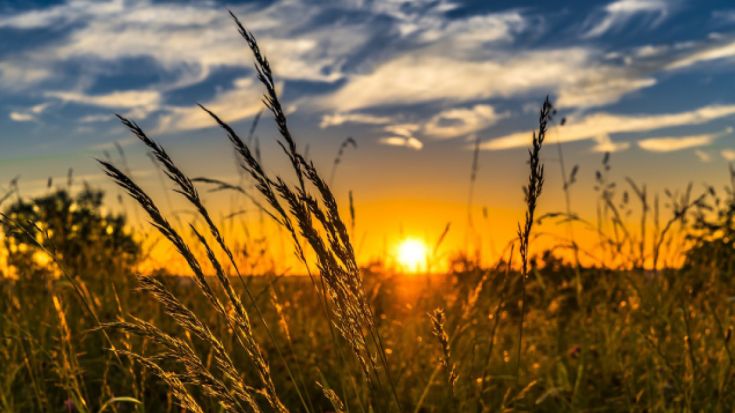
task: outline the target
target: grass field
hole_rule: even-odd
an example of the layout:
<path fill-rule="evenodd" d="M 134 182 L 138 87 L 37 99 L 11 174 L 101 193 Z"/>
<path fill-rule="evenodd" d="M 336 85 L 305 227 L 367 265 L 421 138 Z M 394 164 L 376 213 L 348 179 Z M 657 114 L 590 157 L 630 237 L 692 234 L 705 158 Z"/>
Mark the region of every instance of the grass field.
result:
<path fill-rule="evenodd" d="M 90 189 L 75 195 L 61 189 L 44 198 L 27 200 L 8 195 L 3 221 L 6 267 L 0 294 L 0 411 L 17 412 L 302 411 L 306 412 L 685 411 L 735 411 L 735 373 L 732 366 L 735 283 L 732 276 L 735 203 L 732 188 L 667 194 L 661 203 L 632 181 L 624 193 L 607 180 L 608 156 L 597 174 L 600 215 L 590 222 L 569 211 L 540 217 L 535 209 L 543 202 L 545 137 L 556 112 L 548 99 L 542 104 L 529 153 L 524 218 L 498 263 L 481 266 L 469 258 L 457 259 L 446 274 L 404 274 L 387 269 L 360 267 L 352 246 L 349 219 L 344 219 L 323 174 L 298 151 L 276 89 L 276 80 L 255 39 L 235 18 L 240 33 L 252 51 L 268 110 L 275 118 L 283 153 L 292 168 L 286 178 L 271 174 L 245 139 L 215 114 L 202 107 L 230 140 L 263 214 L 283 228 L 285 242 L 292 245 L 306 275 L 254 274 L 247 270 L 250 257 L 231 247 L 221 225 L 205 205 L 198 185 L 222 183 L 187 177 L 166 151 L 133 121 L 121 117 L 122 124 L 147 147 L 165 176 L 196 212 L 199 225 L 190 226 L 164 214 L 124 168 L 104 159 L 99 162 L 109 177 L 132 197 L 161 240 L 188 265 L 188 277 L 165 272 L 137 274 L 146 251 L 126 229 L 125 217 L 101 213 L 102 195 Z M 556 246 L 562 255 L 533 248 L 539 219 L 595 228 L 599 238 L 598 261 L 588 259 L 594 254 L 573 240 Z M 681 265 L 667 266 L 663 257 L 680 256 Z M 565 189 L 574 182 L 575 169 L 565 181 Z M 235 186 L 223 190 L 245 191 Z"/>

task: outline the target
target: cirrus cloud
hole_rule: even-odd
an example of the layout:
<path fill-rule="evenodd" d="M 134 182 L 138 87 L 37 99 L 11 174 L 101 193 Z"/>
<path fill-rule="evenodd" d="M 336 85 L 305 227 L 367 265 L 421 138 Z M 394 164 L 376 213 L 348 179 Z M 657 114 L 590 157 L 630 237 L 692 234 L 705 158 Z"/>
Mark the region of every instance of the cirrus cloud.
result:
<path fill-rule="evenodd" d="M 732 132 L 731 127 L 720 133 L 703 134 L 675 137 L 656 137 L 643 139 L 638 141 L 638 146 L 642 149 L 653 152 L 669 152 L 698 147 L 709 145 L 717 139 Z"/>
<path fill-rule="evenodd" d="M 452 138 L 466 135 L 486 128 L 497 122 L 498 120 L 508 116 L 508 114 L 498 114 L 492 106 L 483 104 L 479 104 L 469 108 L 458 108 L 446 110 L 439 113 L 430 118 L 423 128 L 423 132 L 431 137 L 440 138 Z"/>
<path fill-rule="evenodd" d="M 557 135 L 560 142 L 571 142 L 590 139 L 596 139 L 606 145 L 610 135 L 629 133 L 644 132 L 671 127 L 702 124 L 718 119 L 735 115 L 735 105 L 711 105 L 685 112 L 650 115 L 621 115 L 606 113 L 594 113 L 578 119 L 570 119 L 567 124 L 558 130 Z M 531 140 L 531 131 L 523 131 L 489 140 L 480 145 L 482 149 L 491 150 L 500 150 L 527 146 Z"/>
<path fill-rule="evenodd" d="M 596 63 L 596 52 L 586 48 L 568 48 L 562 49 L 500 54 L 489 60 L 459 60 L 446 56 L 421 53 L 399 56 L 380 65 L 365 74 L 354 75 L 345 85 L 335 92 L 318 100 L 320 107 L 347 110 L 353 110 L 388 105 L 414 104 L 440 101 L 459 102 L 471 100 L 522 95 L 535 91 L 557 91 L 560 97 L 559 105 L 563 107 L 576 106 L 596 106 L 614 102 L 630 92 L 655 84 L 655 78 L 640 76 L 623 67 Z"/>
<path fill-rule="evenodd" d="M 597 37 L 620 28 L 628 22 L 634 17 L 639 15 L 654 16 L 655 18 L 649 26 L 654 26 L 662 22 L 670 13 L 671 8 L 675 1 L 673 0 L 617 0 L 607 5 L 604 9 L 604 17 L 599 21 L 595 23 L 591 29 L 585 33 L 584 37 Z"/>

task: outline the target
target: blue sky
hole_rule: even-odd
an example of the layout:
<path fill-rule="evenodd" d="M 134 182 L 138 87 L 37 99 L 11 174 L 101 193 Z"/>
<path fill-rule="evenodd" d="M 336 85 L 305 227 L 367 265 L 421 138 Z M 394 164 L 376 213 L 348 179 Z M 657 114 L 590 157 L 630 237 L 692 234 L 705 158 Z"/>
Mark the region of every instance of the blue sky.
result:
<path fill-rule="evenodd" d="M 259 110 L 259 88 L 250 71 L 251 60 L 224 10 L 231 7 L 258 36 L 273 63 L 291 110 L 310 119 L 309 130 L 327 129 L 349 124 L 384 144 L 418 148 L 435 139 L 466 141 L 469 135 L 481 136 L 485 150 L 521 146 L 527 142 L 506 136 L 510 131 L 527 132 L 517 121 L 524 113 L 533 112 L 542 96 L 549 92 L 573 124 L 585 125 L 584 131 L 573 129 L 562 140 L 590 140 L 597 150 L 622 150 L 633 146 L 656 151 L 700 147 L 700 151 L 725 149 L 723 122 L 730 114 L 730 68 L 735 51 L 735 8 L 722 1 L 621 0 L 612 2 L 491 2 L 428 1 L 336 2 L 332 5 L 306 1 L 233 3 L 120 1 L 6 2 L 0 6 L 0 84 L 3 89 L 2 112 L 4 153 L 10 152 L 26 138 L 39 144 L 45 140 L 63 140 L 65 149 L 104 144 L 111 137 L 99 136 L 100 128 L 112 129 L 110 112 L 119 112 L 153 126 L 155 132 L 172 134 L 209 127 L 211 123 L 192 104 L 206 102 L 231 121 L 246 120 Z M 624 127 L 626 116 L 652 116 L 637 126 Z M 650 135 L 649 140 L 624 138 L 628 134 Z M 675 115 L 681 119 L 656 118 L 659 114 Z"/>
<path fill-rule="evenodd" d="M 719 121 L 729 116 L 731 59 L 735 54 L 735 9 L 716 1 L 621 0 L 613 2 L 495 2 L 489 7 L 482 2 L 429 1 L 407 2 L 336 2 L 332 5 L 303 1 L 249 3 L 115 1 L 111 2 L 7 2 L 0 6 L 0 84 L 3 88 L 3 143 L 55 131 L 55 135 L 78 135 L 80 142 L 68 142 L 67 149 L 83 144 L 90 129 L 97 135 L 101 126 L 112 127 L 110 112 L 118 112 L 153 125 L 155 132 L 170 134 L 209 127 L 212 123 L 191 105 L 195 102 L 207 103 L 232 121 L 248 119 L 259 110 L 259 88 L 250 71 L 251 60 L 224 10 L 230 6 L 258 36 L 274 65 L 291 109 L 312 118 L 311 128 L 326 129 L 350 123 L 373 134 L 380 143 L 418 148 L 433 139 L 459 139 L 478 133 L 486 149 L 522 146 L 526 141 L 496 141 L 516 126 L 519 115 L 534 111 L 540 97 L 549 92 L 574 124 L 601 117 L 610 123 L 572 133 L 562 139 L 595 141 L 598 149 L 622 149 L 636 144 L 641 148 L 669 150 L 717 139 Z M 614 136 L 694 125 L 703 126 L 712 139 L 656 141 L 618 139 Z M 626 129 L 618 117 L 652 115 L 647 122 Z M 679 115 L 682 120 L 657 118 L 656 114 Z M 690 134 L 671 130 L 666 139 Z"/>
<path fill-rule="evenodd" d="M 481 140 L 481 183 L 494 188 L 478 195 L 481 202 L 504 205 L 519 197 L 517 187 L 524 178 L 524 153 L 540 102 L 549 93 L 567 124 L 554 129 L 552 140 L 564 143 L 570 163 L 579 163 L 589 180 L 604 151 L 611 151 L 624 172 L 649 181 L 653 187 L 684 187 L 687 181 L 725 181 L 726 162 L 735 160 L 732 124 L 735 117 L 733 65 L 735 61 L 735 4 L 729 1 L 662 0 L 574 1 L 371 1 L 317 2 L 301 0 L 278 2 L 163 2 L 127 1 L 0 2 L 0 174 L 8 180 L 19 173 L 29 189 L 45 185 L 47 176 L 64 176 L 68 167 L 102 186 L 104 181 L 92 159 L 117 142 L 131 153 L 130 161 L 143 179 L 154 179 L 147 159 L 111 114 L 120 113 L 139 122 L 196 173 L 227 177 L 235 174 L 223 136 L 194 104 L 200 101 L 245 131 L 260 108 L 261 89 L 252 72 L 252 59 L 225 10 L 230 7 L 256 35 L 272 64 L 297 137 L 323 169 L 328 169 L 341 139 L 354 136 L 359 147 L 345 157 L 338 188 L 360 190 L 367 202 L 413 192 L 417 199 L 430 199 L 439 184 L 446 198 L 465 202 L 473 139 Z M 259 130 L 267 162 L 278 168 L 272 123 L 266 118 Z"/>

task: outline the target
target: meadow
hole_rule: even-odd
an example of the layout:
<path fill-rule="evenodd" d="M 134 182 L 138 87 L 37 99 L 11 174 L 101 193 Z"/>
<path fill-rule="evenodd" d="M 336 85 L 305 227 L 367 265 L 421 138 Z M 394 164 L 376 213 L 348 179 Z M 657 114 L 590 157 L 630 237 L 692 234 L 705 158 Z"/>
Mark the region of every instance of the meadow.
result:
<path fill-rule="evenodd" d="M 351 205 L 340 208 L 323 174 L 299 151 L 277 92 L 275 77 L 254 36 L 233 16 L 237 29 L 252 53 L 258 77 L 265 90 L 263 100 L 278 129 L 280 147 L 292 170 L 282 175 L 272 174 L 252 146 L 252 135 L 242 135 L 206 107 L 201 106 L 230 142 L 249 185 L 234 185 L 212 179 L 187 177 L 173 157 L 132 120 L 120 117 L 121 123 L 147 148 L 165 177 L 196 213 L 196 226 L 165 214 L 122 166 L 105 158 L 98 162 L 107 175 L 134 200 L 159 242 L 167 244 L 187 266 L 187 277 L 162 270 L 141 274 L 138 267 L 146 258 L 146 244 L 127 229 L 126 216 L 102 212 L 103 194 L 90 187 L 73 194 L 67 185 L 35 199 L 21 198 L 13 188 L 2 198 L 5 268 L 0 284 L 0 410 L 10 412 L 177 412 L 244 411 L 365 412 L 626 411 L 735 411 L 732 331 L 735 320 L 734 242 L 735 187 L 694 189 L 654 196 L 631 180 L 617 184 L 610 179 L 611 160 L 605 155 L 596 174 L 598 216 L 590 220 L 570 210 L 540 216 L 536 207 L 544 202 L 544 151 L 554 150 L 545 139 L 556 113 L 548 97 L 541 105 L 528 153 L 528 181 L 523 190 L 526 208 L 517 233 L 496 263 L 481 266 L 468 255 L 457 254 L 446 274 L 403 274 L 379 265 L 364 266 L 356 260 L 350 226 Z M 283 229 L 283 236 L 305 268 L 305 274 L 253 273 L 258 255 L 233 246 L 222 222 L 205 206 L 203 190 L 212 186 L 239 194 Z M 592 229 L 600 243 L 593 249 L 568 238 L 546 252 L 534 247 L 539 225 L 548 223 Z M 564 178 L 564 192 L 575 183 L 576 167 Z"/>

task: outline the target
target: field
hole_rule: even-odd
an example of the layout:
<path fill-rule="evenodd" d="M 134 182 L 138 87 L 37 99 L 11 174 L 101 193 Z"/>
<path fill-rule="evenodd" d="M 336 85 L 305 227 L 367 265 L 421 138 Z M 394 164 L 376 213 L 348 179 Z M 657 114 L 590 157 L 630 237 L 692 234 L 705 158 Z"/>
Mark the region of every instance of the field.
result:
<path fill-rule="evenodd" d="M 499 261 L 485 266 L 459 254 L 446 274 L 403 274 L 385 266 L 358 264 L 352 245 L 349 208 L 339 207 L 323 175 L 297 148 L 277 92 L 275 76 L 253 35 L 234 19 L 253 56 L 267 109 L 276 121 L 281 147 L 291 169 L 284 178 L 271 174 L 245 138 L 207 108 L 201 107 L 228 137 L 251 187 L 247 190 L 212 179 L 187 177 L 165 150 L 132 120 L 119 119 L 148 150 L 166 177 L 197 214 L 197 226 L 166 216 L 123 167 L 100 159 L 104 172 L 134 200 L 149 222 L 148 242 L 166 243 L 188 267 L 185 276 L 162 270 L 139 274 L 147 245 L 127 230 L 125 215 L 104 215 L 101 193 L 89 188 L 75 195 L 62 188 L 38 199 L 23 199 L 10 192 L 2 198 L 5 266 L 0 290 L 0 410 L 9 412 L 56 411 L 103 412 L 246 411 L 365 412 L 626 411 L 735 411 L 735 378 L 732 337 L 735 293 L 733 236 L 735 205 L 732 188 L 670 193 L 660 202 L 631 180 L 624 192 L 608 181 L 609 159 L 606 155 L 597 176 L 600 212 L 595 222 L 568 211 L 540 216 L 536 207 L 544 202 L 543 151 L 553 150 L 544 139 L 556 112 L 549 98 L 541 105 L 528 157 L 524 218 Z M 303 275 L 250 271 L 257 256 L 232 247 L 222 225 L 202 200 L 205 184 L 254 196 L 264 215 L 282 227 L 285 239 L 305 268 Z M 570 240 L 544 252 L 534 246 L 539 220 L 593 228 L 600 242 L 594 252 Z M 576 170 L 571 170 L 563 189 L 574 183 Z"/>

